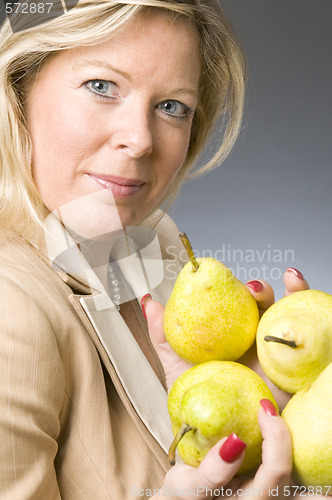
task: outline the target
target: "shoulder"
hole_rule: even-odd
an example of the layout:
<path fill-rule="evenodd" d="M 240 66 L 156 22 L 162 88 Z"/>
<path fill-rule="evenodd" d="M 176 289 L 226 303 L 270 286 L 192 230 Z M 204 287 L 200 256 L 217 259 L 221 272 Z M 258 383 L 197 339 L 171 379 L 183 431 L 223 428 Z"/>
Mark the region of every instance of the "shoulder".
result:
<path fill-rule="evenodd" d="M 24 240 L 14 236 L 8 235 L 0 235 L 0 275 L 7 276 L 11 275 L 13 276 L 23 274 L 30 276 L 34 273 L 39 273 L 45 270 L 45 265 L 34 250 L 31 244 L 30 244 Z"/>
<path fill-rule="evenodd" d="M 0 367 L 8 373 L 15 373 L 24 370 L 28 379 L 28 373 L 35 373 L 37 369 L 44 373 L 43 369 L 47 367 L 47 374 L 52 363 L 59 363 L 56 356 L 57 348 L 57 343 L 53 330 L 51 317 L 47 312 L 47 306 L 43 306 L 43 300 L 47 299 L 41 288 L 36 284 L 42 280 L 33 278 L 40 270 L 38 266 L 38 258 L 28 244 L 23 241 L 0 237 L 0 291 L 1 337 L 0 356 L 1 360 Z M 37 360 L 43 360 L 40 364 Z"/>
<path fill-rule="evenodd" d="M 17 324 L 22 321 L 26 325 L 32 322 L 36 322 L 36 317 L 46 330 L 48 299 L 47 289 L 54 289 L 50 284 L 50 278 L 54 273 L 38 256 L 29 243 L 15 238 L 0 237 L 0 307 L 3 317 L 7 318 L 9 328 L 9 323 Z"/>
<path fill-rule="evenodd" d="M 29 330 L 34 330 L 38 326 L 46 332 L 64 332 L 60 335 L 66 335 L 65 318 L 72 315 L 69 297 L 72 291 L 49 265 L 42 259 L 31 245 L 23 240 L 5 238 L 0 238 L 0 310 L 3 318 L 4 314 L 11 325 L 8 324 L 8 328 L 14 329 L 22 320 Z"/>
<path fill-rule="evenodd" d="M 0 238 L 0 280 L 6 280 L 15 284 L 20 288 L 29 290 L 30 295 L 34 294 L 35 289 L 39 290 L 36 296 L 40 296 L 40 287 L 42 283 L 49 286 L 52 285 L 54 292 L 59 286 L 64 285 L 53 268 L 52 270 L 51 264 L 46 262 L 46 257 L 44 260 L 31 244 L 22 239 L 11 237 L 4 237 L 3 234 Z"/>

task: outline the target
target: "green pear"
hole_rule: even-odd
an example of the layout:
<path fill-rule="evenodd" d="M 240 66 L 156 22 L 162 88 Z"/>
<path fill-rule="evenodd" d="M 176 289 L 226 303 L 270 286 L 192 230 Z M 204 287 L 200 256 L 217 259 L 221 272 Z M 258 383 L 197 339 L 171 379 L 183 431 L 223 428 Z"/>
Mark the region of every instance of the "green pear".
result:
<path fill-rule="evenodd" d="M 164 315 L 164 330 L 167 341 L 180 357 L 191 363 L 195 364 L 212 360 L 238 360 L 251 346 L 255 340 L 259 316 L 257 304 L 244 284 L 238 280 L 224 264 L 213 258 L 201 258 L 195 259 L 191 254 L 191 261 L 186 264 L 179 274 L 170 297 L 166 305 Z"/>
<path fill-rule="evenodd" d="M 205 456 L 209 449 L 221 439 L 229 435 L 233 432 L 247 444 L 244 460 L 237 474 L 245 473 L 259 465 L 261 458 L 262 437 L 258 421 L 258 414 L 261 399 L 269 399 L 277 406 L 272 394 L 262 379 L 251 369 L 239 363 L 231 361 L 210 361 L 193 366 L 176 379 L 170 390 L 168 398 L 168 409 L 175 438 L 170 448 L 169 459 L 173 465 L 175 461 L 175 449 L 177 448 L 180 456 L 186 464 L 197 467 Z"/>
<path fill-rule="evenodd" d="M 298 392 L 288 402 L 281 415 L 289 427 L 293 442 L 293 469 L 297 480 L 306 486 L 314 487 L 313 493 L 320 494 L 332 494 L 332 432 L 331 428 L 332 418 L 332 363 L 330 363 L 320 374 L 311 387 Z"/>
<path fill-rule="evenodd" d="M 274 384 L 286 392 L 294 393 L 311 385 L 320 373 L 332 360 L 332 296 L 324 292 L 313 290 L 305 290 L 296 292 L 280 300 L 270 307 L 263 315 L 259 323 L 257 333 L 257 352 L 259 361 L 265 373 Z"/>

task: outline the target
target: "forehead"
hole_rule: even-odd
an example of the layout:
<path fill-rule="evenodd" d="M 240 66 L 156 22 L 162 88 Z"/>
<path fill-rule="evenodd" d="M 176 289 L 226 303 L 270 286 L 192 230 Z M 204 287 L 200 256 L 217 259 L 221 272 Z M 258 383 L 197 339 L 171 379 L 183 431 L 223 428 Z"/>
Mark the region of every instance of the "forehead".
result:
<path fill-rule="evenodd" d="M 146 38 L 155 38 L 155 45 L 159 45 L 168 36 L 174 37 L 174 45 L 181 40 L 197 46 L 199 45 L 199 33 L 193 21 L 189 18 L 166 9 L 158 8 L 146 8 L 142 11 L 133 17 L 124 25 L 115 31 L 115 34 L 109 37 L 116 43 L 126 42 L 129 43 L 135 39 L 140 38 L 144 40 Z M 177 49 L 182 49 L 179 45 Z"/>
<path fill-rule="evenodd" d="M 161 9 L 150 9 L 138 14 L 123 27 L 114 33 L 104 41 L 91 45 L 68 49 L 53 56 L 48 60 L 60 59 L 64 64 L 68 63 L 74 71 L 84 67 L 94 66 L 106 67 L 109 59 L 114 63 L 125 66 L 132 65 L 132 70 L 138 71 L 141 63 L 145 62 L 142 71 L 150 72 L 149 76 L 158 73 L 162 74 L 163 68 L 167 73 L 171 68 L 179 70 L 185 75 L 186 72 L 194 78 L 198 65 L 200 67 L 199 36 L 196 28 L 190 19 L 180 15 L 176 16 L 170 11 L 165 12 Z"/>

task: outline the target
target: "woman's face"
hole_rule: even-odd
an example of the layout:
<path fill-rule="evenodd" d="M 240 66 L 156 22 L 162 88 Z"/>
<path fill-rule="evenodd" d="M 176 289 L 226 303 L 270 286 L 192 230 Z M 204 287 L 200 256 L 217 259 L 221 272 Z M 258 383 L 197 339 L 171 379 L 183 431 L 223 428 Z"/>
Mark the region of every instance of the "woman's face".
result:
<path fill-rule="evenodd" d="M 138 18 L 110 40 L 97 45 L 62 51 L 47 61 L 29 93 L 27 103 L 27 120 L 33 146 L 32 172 L 38 190 L 44 203 L 50 211 L 65 211 L 65 207 L 73 207 L 78 224 L 89 225 L 101 234 L 112 228 L 111 219 L 117 211 L 122 225 L 135 225 L 156 207 L 185 160 L 190 138 L 192 119 L 197 102 L 200 71 L 200 59 L 196 29 L 180 17 L 175 20 L 157 11 Z"/>

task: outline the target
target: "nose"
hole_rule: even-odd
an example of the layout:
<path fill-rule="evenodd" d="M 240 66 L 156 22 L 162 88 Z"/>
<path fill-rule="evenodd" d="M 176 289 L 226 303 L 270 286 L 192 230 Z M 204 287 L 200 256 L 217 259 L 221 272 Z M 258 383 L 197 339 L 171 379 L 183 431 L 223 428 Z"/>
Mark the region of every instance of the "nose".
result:
<path fill-rule="evenodd" d="M 149 114 L 148 110 L 142 109 L 142 106 L 137 106 L 135 110 L 131 107 L 129 110 L 123 106 L 122 112 L 116 121 L 111 140 L 113 148 L 127 155 L 132 158 L 138 158 L 150 155 L 153 150 L 153 138 Z"/>

